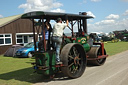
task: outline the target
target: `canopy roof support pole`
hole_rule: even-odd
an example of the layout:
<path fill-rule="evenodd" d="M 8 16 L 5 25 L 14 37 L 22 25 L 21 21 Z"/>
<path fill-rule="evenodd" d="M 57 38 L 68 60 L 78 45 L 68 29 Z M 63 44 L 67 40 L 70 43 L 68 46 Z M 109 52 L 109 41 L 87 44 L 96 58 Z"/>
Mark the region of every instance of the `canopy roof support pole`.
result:
<path fill-rule="evenodd" d="M 71 25 L 72 31 L 72 37 L 74 37 L 74 33 L 73 26 L 73 21 L 71 21 Z"/>
<path fill-rule="evenodd" d="M 81 36 L 82 30 L 82 22 L 80 18 L 80 26 L 79 33 Z"/>
<path fill-rule="evenodd" d="M 46 51 L 46 45 L 45 34 L 45 30 L 44 26 L 45 28 L 44 23 L 44 18 L 42 16 L 42 25 L 43 37 L 43 43 L 44 51 Z"/>
<path fill-rule="evenodd" d="M 78 33 L 80 29 L 80 24 L 78 19 L 77 21 L 78 27 Z"/>
<path fill-rule="evenodd" d="M 86 34 L 87 32 L 87 19 L 83 19 L 83 29 Z"/>
<path fill-rule="evenodd" d="M 35 28 L 34 23 L 34 19 L 32 19 L 33 25 L 33 33 L 34 45 L 35 53 L 37 51 L 36 48 L 37 48 L 36 45 L 35 33 Z"/>

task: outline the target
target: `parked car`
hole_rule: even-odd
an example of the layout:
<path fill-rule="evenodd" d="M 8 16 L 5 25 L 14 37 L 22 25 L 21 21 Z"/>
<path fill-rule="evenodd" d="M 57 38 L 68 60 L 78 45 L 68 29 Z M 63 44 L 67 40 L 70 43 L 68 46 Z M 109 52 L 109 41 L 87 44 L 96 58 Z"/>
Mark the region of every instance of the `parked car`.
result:
<path fill-rule="evenodd" d="M 16 52 L 16 56 L 19 57 L 29 57 L 29 58 L 33 56 L 34 50 L 34 42 L 31 42 L 27 44 L 22 48 L 18 49 Z M 38 42 L 36 43 L 37 49 L 38 51 Z"/>

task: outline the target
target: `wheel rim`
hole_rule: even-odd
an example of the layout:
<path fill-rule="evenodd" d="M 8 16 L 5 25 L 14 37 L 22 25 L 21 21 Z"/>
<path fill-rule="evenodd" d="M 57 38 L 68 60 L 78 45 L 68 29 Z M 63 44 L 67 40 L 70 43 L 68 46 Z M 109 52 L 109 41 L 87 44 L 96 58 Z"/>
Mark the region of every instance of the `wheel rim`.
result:
<path fill-rule="evenodd" d="M 65 66 L 61 68 L 63 73 L 70 77 L 71 78 L 77 78 L 81 76 L 83 74 L 86 67 L 86 57 L 84 49 L 80 44 L 70 43 L 71 44 L 66 44 L 68 45 L 64 46 L 61 52 L 61 60 Z"/>
<path fill-rule="evenodd" d="M 81 64 L 81 59 L 80 54 L 79 54 L 77 49 L 74 47 L 72 47 L 68 55 L 68 67 L 71 73 L 74 74 L 79 71 Z"/>

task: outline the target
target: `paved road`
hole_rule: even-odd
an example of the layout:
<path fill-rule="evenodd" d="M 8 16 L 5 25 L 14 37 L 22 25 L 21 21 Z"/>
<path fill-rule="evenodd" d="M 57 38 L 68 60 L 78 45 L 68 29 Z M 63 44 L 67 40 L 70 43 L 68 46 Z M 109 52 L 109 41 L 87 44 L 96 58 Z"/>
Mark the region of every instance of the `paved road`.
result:
<path fill-rule="evenodd" d="M 127 51 L 120 53 L 110 57 L 108 57 L 106 62 L 103 66 L 87 67 L 86 70 L 83 75 L 79 78 L 75 79 L 71 79 L 55 78 L 54 80 L 50 81 L 45 81 L 45 82 L 43 81 L 39 83 L 33 84 L 36 85 L 128 85 L 128 49 Z"/>

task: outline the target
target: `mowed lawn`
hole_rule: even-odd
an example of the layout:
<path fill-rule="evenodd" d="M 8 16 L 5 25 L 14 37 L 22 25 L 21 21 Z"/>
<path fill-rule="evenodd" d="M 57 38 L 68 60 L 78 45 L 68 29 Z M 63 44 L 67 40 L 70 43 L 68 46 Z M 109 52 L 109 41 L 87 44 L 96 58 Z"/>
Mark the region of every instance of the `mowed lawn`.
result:
<path fill-rule="evenodd" d="M 32 65 L 30 64 L 35 61 L 33 60 L 35 59 L 27 58 L 18 58 L 8 57 L 0 56 L 0 85 L 31 85 L 32 83 L 36 83 L 41 81 L 43 80 L 43 76 L 32 72 L 34 72 Z"/>
<path fill-rule="evenodd" d="M 105 46 L 106 51 L 109 56 L 122 52 L 126 50 L 128 50 L 128 42 L 119 42 L 115 43 L 109 42 L 104 44 Z"/>
<path fill-rule="evenodd" d="M 17 58 L 9 57 L 5 57 L 1 55 L 0 58 L 0 85 L 30 85 L 44 80 L 45 79 L 42 75 L 34 73 L 33 73 L 34 71 L 32 66 L 31 63 L 34 62 L 34 59 L 28 58 Z M 119 53 L 123 51 L 128 50 L 128 42 L 123 42 L 113 43 L 109 42 L 111 43 L 106 43 L 104 44 L 108 55 L 109 55 L 110 58 L 111 56 L 112 55 Z M 44 82 L 46 82 L 45 80 Z"/>

